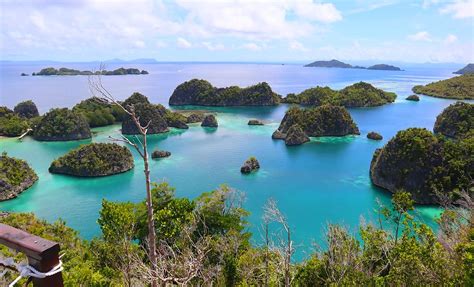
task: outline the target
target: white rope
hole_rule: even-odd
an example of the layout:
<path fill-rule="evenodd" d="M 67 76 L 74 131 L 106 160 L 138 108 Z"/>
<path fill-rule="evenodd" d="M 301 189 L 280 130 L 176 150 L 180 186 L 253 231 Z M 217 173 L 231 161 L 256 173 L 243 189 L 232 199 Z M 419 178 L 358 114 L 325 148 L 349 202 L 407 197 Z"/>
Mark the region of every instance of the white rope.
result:
<path fill-rule="evenodd" d="M 32 277 L 37 278 L 43 278 L 51 276 L 63 271 L 62 262 L 60 259 L 59 263 L 48 272 L 41 272 L 37 270 L 33 267 L 25 263 L 16 263 L 12 257 L 4 259 L 0 258 L 0 264 L 6 266 L 15 268 L 20 274 L 13 282 L 9 284 L 9 287 L 12 287 L 22 278 Z M 6 273 L 5 269 L 1 277 Z"/>

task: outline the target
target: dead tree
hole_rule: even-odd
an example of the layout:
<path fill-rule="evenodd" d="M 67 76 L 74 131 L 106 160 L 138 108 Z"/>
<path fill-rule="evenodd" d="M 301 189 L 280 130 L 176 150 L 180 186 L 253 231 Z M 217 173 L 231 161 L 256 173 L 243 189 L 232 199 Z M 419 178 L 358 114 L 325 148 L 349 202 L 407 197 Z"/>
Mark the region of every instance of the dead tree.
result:
<path fill-rule="evenodd" d="M 281 255 L 283 259 L 283 267 L 284 271 L 285 287 L 289 287 L 291 285 L 292 277 L 290 267 L 291 269 L 291 257 L 294 252 L 293 243 L 291 239 L 291 229 L 285 216 L 282 214 L 277 205 L 277 203 L 274 199 L 270 198 L 267 202 L 264 207 L 264 222 L 271 223 L 269 222 L 274 222 L 280 225 L 283 229 L 284 233 L 286 233 L 286 239 L 279 236 L 278 240 L 279 240 L 278 244 L 274 246 L 275 251 Z"/>
<path fill-rule="evenodd" d="M 152 270 L 157 271 L 156 233 L 155 228 L 151 189 L 150 171 L 149 166 L 149 155 L 147 145 L 147 134 L 151 121 L 143 125 L 137 115 L 133 105 L 125 107 L 103 86 L 101 74 L 104 67 L 101 65 L 99 73 L 89 76 L 88 80 L 89 84 L 89 88 L 93 96 L 110 103 L 119 106 L 132 120 L 142 138 L 142 141 L 136 135 L 135 138 L 138 143 L 132 141 L 123 135 L 120 138 L 108 137 L 113 141 L 126 143 L 135 149 L 143 160 L 144 164 L 144 171 L 146 182 L 146 200 L 147 212 L 148 234 L 147 243 L 148 241 L 148 252 Z M 152 280 L 151 285 L 153 287 L 157 286 L 156 280 Z"/>

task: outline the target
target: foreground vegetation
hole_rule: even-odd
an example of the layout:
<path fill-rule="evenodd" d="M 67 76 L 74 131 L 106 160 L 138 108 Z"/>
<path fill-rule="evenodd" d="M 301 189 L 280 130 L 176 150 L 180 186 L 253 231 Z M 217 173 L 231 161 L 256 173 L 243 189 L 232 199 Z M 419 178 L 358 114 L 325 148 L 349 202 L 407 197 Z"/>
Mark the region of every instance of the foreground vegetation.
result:
<path fill-rule="evenodd" d="M 422 94 L 435 97 L 453 99 L 474 99 L 474 74 L 463 74 L 465 75 L 457 76 L 452 78 L 431 83 L 423 86 L 421 85 L 414 86 L 412 90 L 418 94 Z"/>
<path fill-rule="evenodd" d="M 439 235 L 435 234 L 430 228 L 416 220 L 413 214 L 413 203 L 408 193 L 398 192 L 392 197 L 393 207 L 381 206 L 379 210 L 380 219 L 377 225 L 362 223 L 356 235 L 339 225 L 328 225 L 324 248 L 314 250 L 304 261 L 298 263 L 291 260 L 295 247 L 290 236 L 295 232 L 274 201 L 269 200 L 264 207 L 263 225 L 265 231 L 262 237 L 268 239 L 257 245 L 251 243 L 247 220 L 248 212 L 242 208 L 238 193 L 225 186 L 192 200 L 175 197 L 173 188 L 163 182 L 153 187 L 158 254 L 158 270 L 153 276 L 148 267 L 148 260 L 144 250 L 147 231 L 145 202 L 136 203 L 103 201 L 98 221 L 101 229 L 100 236 L 90 241 L 82 241 L 76 232 L 60 221 L 50 224 L 37 218 L 32 214 L 4 214 L 0 216 L 1 222 L 60 243 L 63 251 L 65 286 L 147 286 L 151 276 L 164 284 L 191 286 L 403 286 L 471 286 L 474 282 L 474 204 L 469 197 L 464 197 L 455 208 L 447 207 L 439 220 Z M 15 255 L 19 261 L 22 256 L 13 254 L 4 247 L 0 247 L 1 256 Z M 0 283 L 10 282 L 16 274 L 7 273 Z"/>

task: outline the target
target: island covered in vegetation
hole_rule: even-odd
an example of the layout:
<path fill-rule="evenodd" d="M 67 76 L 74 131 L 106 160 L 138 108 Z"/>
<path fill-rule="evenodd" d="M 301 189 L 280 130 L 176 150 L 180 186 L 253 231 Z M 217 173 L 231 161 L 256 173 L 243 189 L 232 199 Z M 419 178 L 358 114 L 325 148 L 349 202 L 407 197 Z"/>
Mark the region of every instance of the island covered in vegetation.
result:
<path fill-rule="evenodd" d="M 325 61 L 316 61 L 309 64 L 305 65 L 305 67 L 314 67 L 335 68 L 347 68 L 358 69 L 379 70 L 387 70 L 396 71 L 400 71 L 402 70 L 398 67 L 394 66 L 385 64 L 378 64 L 370 66 L 366 68 L 361 66 L 354 66 L 350 64 L 345 63 L 335 59 L 331 59 L 333 60 Z"/>
<path fill-rule="evenodd" d="M 287 111 L 278 128 L 272 136 L 275 139 L 286 139 L 290 129 L 294 130 L 294 134 L 298 135 L 299 128 L 303 131 L 305 135 L 311 137 L 332 136 L 359 135 L 359 130 L 346 108 L 339 106 L 324 105 L 322 106 L 304 109 L 296 107 L 292 107 Z M 298 126 L 293 128 L 294 124 Z"/>
<path fill-rule="evenodd" d="M 451 105 L 444 109 L 442 113 L 437 116 L 436 121 L 434 127 L 434 133 L 443 135 L 450 138 L 459 139 L 468 137 L 474 137 L 474 104 L 472 104 L 461 102 L 457 102 Z"/>
<path fill-rule="evenodd" d="M 426 85 L 420 85 L 414 86 L 412 90 L 418 94 L 422 94 L 435 97 L 453 99 L 460 99 L 458 100 L 467 99 L 474 99 L 474 74 L 463 74 L 465 75 L 458 76 L 448 79 L 430 83 Z"/>
<path fill-rule="evenodd" d="M 327 104 L 349 107 L 369 107 L 380 106 L 385 104 L 394 102 L 397 96 L 395 93 L 384 91 L 375 87 L 368 83 L 360 82 L 346 87 L 339 91 L 334 90 L 328 87 L 321 87 L 319 86 L 305 90 L 298 94 L 288 94 L 287 97 L 282 100 L 282 102 L 286 103 L 316 106 Z"/>
<path fill-rule="evenodd" d="M 7 107 L 3 106 L 0 106 L 0 136 L 4 136 L 11 137 L 19 136 L 30 128 L 30 125 L 28 119 L 22 117 Z"/>
<path fill-rule="evenodd" d="M 148 74 L 148 72 L 144 70 L 140 70 L 136 68 L 123 68 L 123 67 L 110 71 L 104 70 L 92 72 L 93 71 L 82 71 L 74 69 L 66 68 L 63 67 L 58 69 L 51 67 L 47 67 L 49 68 L 44 68 L 40 70 L 40 71 L 36 73 L 32 73 L 33 76 L 62 76 L 85 75 L 106 75 L 104 76 L 113 75 L 141 75 Z"/>
<path fill-rule="evenodd" d="M 113 124 L 117 122 L 121 122 L 125 117 L 126 113 L 119 106 L 109 103 L 105 100 L 95 97 L 93 97 L 82 101 L 74 106 L 72 110 L 77 113 L 82 115 L 86 118 L 88 122 L 90 127 L 96 127 L 105 126 Z"/>
<path fill-rule="evenodd" d="M 41 118 L 37 125 L 33 130 L 33 136 L 36 140 L 43 141 L 66 141 L 86 139 L 91 138 L 91 133 L 89 125 L 85 117 L 66 108 L 59 108 L 57 109 L 52 109 Z"/>
<path fill-rule="evenodd" d="M 114 143 L 93 143 L 91 144 L 83 145 L 69 152 L 65 155 L 53 161 L 48 169 L 52 173 L 64 174 L 81 177 L 91 177 L 106 176 L 126 172 L 134 167 L 134 162 L 133 157 L 129 149 Z"/>
<path fill-rule="evenodd" d="M 452 73 L 457 74 L 474 74 L 474 63 L 470 63 L 463 68 L 455 72 Z"/>
<path fill-rule="evenodd" d="M 0 157 L 0 201 L 11 199 L 16 197 L 22 192 L 32 186 L 38 179 L 38 177 L 32 168 L 28 164 L 26 161 L 8 156 L 4 151 Z"/>
<path fill-rule="evenodd" d="M 193 79 L 179 85 L 174 91 L 169 100 L 169 105 L 190 105 L 213 106 L 272 106 L 280 103 L 280 96 L 272 91 L 271 87 L 265 82 L 259 83 L 255 85 L 244 88 L 234 86 L 223 88 L 219 88 L 212 86 L 212 84 L 205 80 Z"/>

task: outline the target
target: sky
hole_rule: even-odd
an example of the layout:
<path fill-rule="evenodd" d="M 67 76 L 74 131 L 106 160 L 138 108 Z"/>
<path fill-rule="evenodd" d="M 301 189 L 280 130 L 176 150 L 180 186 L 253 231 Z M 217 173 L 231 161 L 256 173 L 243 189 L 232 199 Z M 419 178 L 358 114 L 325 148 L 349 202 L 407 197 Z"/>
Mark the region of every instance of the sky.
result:
<path fill-rule="evenodd" d="M 463 63 L 474 62 L 474 0 L 351 0 L 328 1 L 306 0 L 241 0 L 235 1 L 137 0 L 0 0 L 0 60 L 102 61 L 115 58 L 126 59 L 153 58 L 159 61 L 221 61 L 306 62 L 317 60 L 339 59 L 348 61 L 423 62 L 450 62 Z"/>

